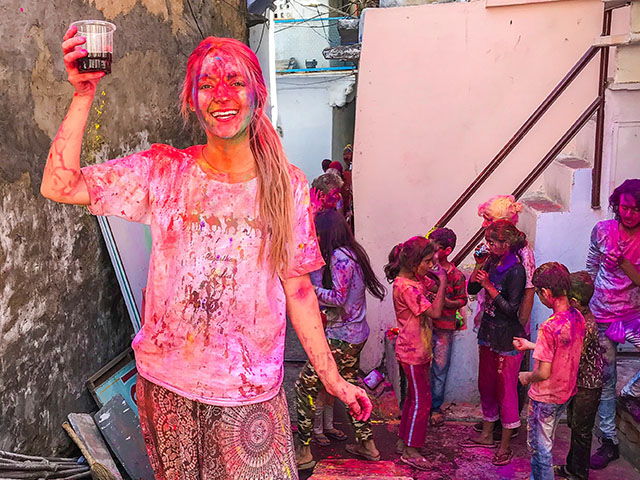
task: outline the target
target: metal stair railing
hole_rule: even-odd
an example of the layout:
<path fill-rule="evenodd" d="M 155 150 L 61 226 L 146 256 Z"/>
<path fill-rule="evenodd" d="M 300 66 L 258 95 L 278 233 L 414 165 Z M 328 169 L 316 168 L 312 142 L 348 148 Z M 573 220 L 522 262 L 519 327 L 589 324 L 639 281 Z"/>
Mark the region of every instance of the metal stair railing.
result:
<path fill-rule="evenodd" d="M 600 209 L 600 189 L 602 174 L 602 154 L 603 148 L 605 91 L 607 86 L 607 78 L 609 51 L 609 46 L 591 46 L 505 145 L 436 223 L 434 228 L 443 227 L 452 219 L 488 179 L 542 117 L 598 53 L 600 53 L 600 64 L 598 96 L 518 186 L 513 192 L 514 198 L 519 199 L 552 162 L 562 150 L 595 113 L 596 115 L 595 149 L 592 179 L 591 208 Z M 484 228 L 480 228 L 460 250 L 453 259 L 454 264 L 458 265 L 473 249 L 482 238 Z M 611 31 L 612 10 L 629 4 L 630 0 L 606 4 L 604 9 L 602 35 L 609 35 Z"/>

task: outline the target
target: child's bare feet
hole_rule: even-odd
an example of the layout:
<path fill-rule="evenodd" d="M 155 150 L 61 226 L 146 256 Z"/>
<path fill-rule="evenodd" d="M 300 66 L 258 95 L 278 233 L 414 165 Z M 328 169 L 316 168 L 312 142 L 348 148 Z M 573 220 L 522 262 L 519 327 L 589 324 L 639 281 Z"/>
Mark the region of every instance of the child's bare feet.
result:
<path fill-rule="evenodd" d="M 496 443 L 493 439 L 493 435 L 489 436 L 483 434 L 485 433 L 480 433 L 482 434 L 472 437 L 467 440 L 460 443 L 460 446 L 464 448 L 485 447 L 495 447 Z"/>
<path fill-rule="evenodd" d="M 507 449 L 500 448 L 497 450 L 492 461 L 493 464 L 497 466 L 502 466 L 506 465 L 510 463 L 513 457 L 513 453 L 512 449 L 508 447 Z"/>
<path fill-rule="evenodd" d="M 413 467 L 420 470 L 429 470 L 430 465 L 426 458 L 420 454 L 417 448 L 407 446 L 404 451 L 400 459 L 404 463 Z"/>
<path fill-rule="evenodd" d="M 445 420 L 445 415 L 441 412 L 432 412 L 430 420 L 430 424 L 433 426 L 439 426 L 443 424 Z"/>

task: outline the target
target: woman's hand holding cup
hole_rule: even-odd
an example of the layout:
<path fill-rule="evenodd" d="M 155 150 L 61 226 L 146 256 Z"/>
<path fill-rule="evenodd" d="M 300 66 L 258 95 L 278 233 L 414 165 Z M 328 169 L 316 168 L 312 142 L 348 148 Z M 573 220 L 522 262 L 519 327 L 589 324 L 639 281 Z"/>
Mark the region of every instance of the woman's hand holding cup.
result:
<path fill-rule="evenodd" d="M 68 77 L 68 81 L 72 84 L 77 95 L 80 96 L 87 96 L 94 97 L 98 82 L 105 74 L 105 72 L 93 72 L 81 73 L 78 69 L 77 64 L 77 60 L 88 55 L 87 50 L 81 47 L 87 40 L 81 36 L 74 36 L 77 31 L 77 27 L 73 26 L 68 29 L 63 38 L 62 47 L 64 58 L 64 62 Z"/>

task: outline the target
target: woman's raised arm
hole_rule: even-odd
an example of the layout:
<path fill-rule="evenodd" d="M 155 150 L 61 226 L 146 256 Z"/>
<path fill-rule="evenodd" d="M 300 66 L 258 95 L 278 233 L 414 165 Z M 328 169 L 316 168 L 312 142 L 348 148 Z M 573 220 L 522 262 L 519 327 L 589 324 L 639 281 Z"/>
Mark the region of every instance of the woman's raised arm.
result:
<path fill-rule="evenodd" d="M 84 131 L 91 106 L 99 79 L 105 76 L 104 72 L 80 73 L 76 65 L 76 60 L 87 55 L 87 50 L 75 48 L 85 43 L 85 37 L 73 37 L 78 29 L 74 26 L 69 29 L 64 36 L 62 46 L 65 67 L 68 75 L 68 79 L 75 91 L 72 102 L 52 144 L 48 155 L 41 186 L 41 194 L 47 198 L 57 202 L 63 203 L 85 205 L 90 203 L 89 193 L 80 169 L 80 155 Z"/>

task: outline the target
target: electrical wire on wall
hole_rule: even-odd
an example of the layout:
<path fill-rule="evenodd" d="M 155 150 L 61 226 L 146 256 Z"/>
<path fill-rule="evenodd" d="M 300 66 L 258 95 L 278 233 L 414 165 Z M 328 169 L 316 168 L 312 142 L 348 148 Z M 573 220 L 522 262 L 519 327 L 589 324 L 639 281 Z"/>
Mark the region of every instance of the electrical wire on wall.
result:
<path fill-rule="evenodd" d="M 304 86 L 321 84 L 333 82 L 343 80 L 349 76 L 355 77 L 355 73 L 351 73 L 348 75 L 338 76 L 335 78 L 313 82 L 304 83 Z M 293 85 L 298 87 L 302 85 L 298 82 L 288 82 L 282 78 L 278 80 L 278 84 L 287 85 Z"/>
<path fill-rule="evenodd" d="M 327 15 L 327 13 L 318 13 L 318 14 L 308 18 L 302 19 L 300 21 L 288 26 L 279 29 L 275 31 L 276 34 L 283 31 L 293 28 L 308 22 L 316 19 L 322 16 Z M 360 4 L 356 1 L 350 1 L 343 6 L 343 8 L 347 8 L 350 6 L 357 6 Z M 357 18 L 351 13 L 345 10 L 335 9 L 343 13 L 347 17 L 353 18 Z M 312 25 L 307 25 L 307 28 L 318 29 L 324 29 L 327 28 L 323 25 L 318 26 Z M 295 0 L 294 3 L 297 3 L 302 6 L 306 6 L 305 5 Z M 333 17 L 328 17 L 329 20 Z"/>
<path fill-rule="evenodd" d="M 205 37 L 202 30 L 199 25 L 192 6 L 191 4 L 191 0 L 187 0 L 188 5 L 193 19 L 200 34 L 203 40 Z"/>
<path fill-rule="evenodd" d="M 289 29 L 292 28 L 296 27 L 302 24 L 306 23 L 315 19 L 323 15 L 324 14 L 320 14 L 309 18 L 301 20 L 300 22 L 297 22 L 289 26 L 287 26 L 275 31 L 276 34 Z"/>
<path fill-rule="evenodd" d="M 313 32 L 319 36 L 329 44 L 329 40 L 328 36 L 324 36 L 316 31 L 317 30 L 312 30 Z M 293 5 L 293 8 L 300 18 L 304 18 L 302 13 L 297 9 L 295 5 Z M 318 8 L 318 13 L 319 14 L 314 17 L 315 18 L 322 16 L 327 14 L 325 14 L 321 13 Z M 293 0 L 293 3 L 297 4 L 304 7 L 304 5 L 299 2 Z M 301 23 L 297 25 L 299 25 L 303 22 L 299 22 Z"/>
<path fill-rule="evenodd" d="M 264 22 L 262 26 L 262 29 L 258 45 L 255 51 L 256 55 L 258 53 L 261 46 L 261 45 L 268 21 L 266 22 Z"/>
<path fill-rule="evenodd" d="M 206 38 L 199 24 L 192 5 L 191 0 L 187 0 L 187 2 L 191 15 L 202 38 L 202 39 Z M 231 8 L 235 11 L 238 9 L 238 6 L 233 4 L 226 0 L 221 0 L 222 2 Z"/>

